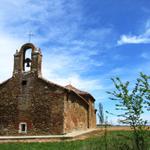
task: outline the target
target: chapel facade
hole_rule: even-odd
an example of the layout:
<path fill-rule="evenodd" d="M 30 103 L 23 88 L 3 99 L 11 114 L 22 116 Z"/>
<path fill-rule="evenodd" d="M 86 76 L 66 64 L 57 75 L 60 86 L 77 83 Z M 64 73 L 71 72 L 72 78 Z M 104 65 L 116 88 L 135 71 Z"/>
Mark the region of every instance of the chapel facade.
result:
<path fill-rule="evenodd" d="M 96 127 L 96 111 L 94 105 L 95 100 L 93 96 L 87 92 L 81 91 L 70 85 L 64 87 L 44 79 L 41 72 L 42 58 L 41 49 L 37 48 L 31 43 L 26 43 L 15 53 L 14 58 L 14 65 L 13 74 L 11 78 L 5 81 L 0 84 L 0 135 L 20 135 L 24 134 L 29 135 L 34 135 L 65 134 L 71 132 L 75 130 L 83 130 Z"/>

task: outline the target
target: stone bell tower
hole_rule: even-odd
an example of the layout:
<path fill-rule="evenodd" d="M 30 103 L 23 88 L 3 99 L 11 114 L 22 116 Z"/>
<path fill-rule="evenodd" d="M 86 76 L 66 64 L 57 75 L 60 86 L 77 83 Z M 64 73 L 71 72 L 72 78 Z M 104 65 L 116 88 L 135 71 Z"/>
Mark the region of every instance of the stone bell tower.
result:
<path fill-rule="evenodd" d="M 20 51 L 17 50 L 14 56 L 14 65 L 13 76 L 17 76 L 15 75 L 19 74 L 33 73 L 36 74 L 37 76 L 41 76 L 41 71 L 42 55 L 40 49 L 35 47 L 32 43 L 27 43 L 23 45 L 20 49 Z M 30 55 L 28 56 L 27 57 L 27 52 L 30 51 L 28 54 Z"/>

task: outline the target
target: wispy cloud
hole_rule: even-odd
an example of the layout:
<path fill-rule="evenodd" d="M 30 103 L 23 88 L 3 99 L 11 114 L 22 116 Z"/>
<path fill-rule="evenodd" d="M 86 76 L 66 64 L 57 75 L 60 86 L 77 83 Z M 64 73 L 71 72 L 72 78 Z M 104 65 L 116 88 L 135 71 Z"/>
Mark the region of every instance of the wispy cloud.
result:
<path fill-rule="evenodd" d="M 150 43 L 150 20 L 149 20 L 146 22 L 145 29 L 144 33 L 137 35 L 121 35 L 120 39 L 117 41 L 118 46 L 119 45 L 130 44 L 143 44 Z"/>
<path fill-rule="evenodd" d="M 18 47 L 18 43 L 20 46 L 23 42 L 24 41 L 15 38 L 15 37 L 8 35 L 5 33 L 0 32 L 0 57 L 1 55 L 0 64 L 1 71 L 0 76 L 0 82 L 10 77 L 12 73 L 13 67 L 13 55 Z"/>
<path fill-rule="evenodd" d="M 17 1 L 5 0 L 7 1 L 2 0 L 1 2 L 0 9 L 3 11 L 0 15 L 0 45 L 1 47 L 0 54 L 5 59 L 0 59 L 0 67 L 3 68 L 3 64 L 5 64 L 5 68 L 1 70 L 0 81 L 6 79 L 11 76 L 12 72 L 13 64 L 13 55 L 16 49 L 24 43 L 28 41 L 27 34 L 31 30 L 34 34 L 34 38 L 33 36 L 32 42 L 38 45 L 42 48 L 43 56 L 43 76 L 59 84 L 65 85 L 70 82 L 77 87 L 85 90 L 89 90 L 100 89 L 101 87 L 100 81 L 93 78 L 88 78 L 88 73 L 92 68 L 97 67 L 101 67 L 104 63 L 100 60 L 95 59 L 95 55 L 100 55 L 103 50 L 104 45 L 107 45 L 107 37 L 113 33 L 112 29 L 103 27 L 95 28 L 91 28 L 85 29 L 80 27 L 81 25 L 81 21 L 84 20 L 85 22 L 85 17 L 82 13 L 82 9 L 79 1 L 53 0 L 36 1 L 24 0 Z M 82 76 L 83 73 L 87 75 Z"/>
<path fill-rule="evenodd" d="M 150 56 L 149 58 L 150 54 L 146 52 L 144 52 L 141 54 L 141 58 L 143 58 L 147 60 L 150 60 Z"/>
<path fill-rule="evenodd" d="M 130 44 L 135 44 L 146 43 L 150 43 L 150 38 L 145 36 L 145 35 L 134 36 L 122 35 L 120 39 L 117 43 L 119 44 L 117 45 Z"/>
<path fill-rule="evenodd" d="M 64 86 L 70 84 L 71 84 L 76 87 L 82 90 L 90 92 L 94 92 L 94 90 L 99 90 L 103 89 L 103 87 L 100 81 L 101 80 L 96 79 L 84 78 L 82 77 L 78 74 L 74 74 L 76 73 L 72 74 L 69 74 L 65 76 L 62 76 L 60 79 L 60 76 L 55 74 L 47 74 L 47 77 L 52 80 L 52 81 L 56 83 Z"/>

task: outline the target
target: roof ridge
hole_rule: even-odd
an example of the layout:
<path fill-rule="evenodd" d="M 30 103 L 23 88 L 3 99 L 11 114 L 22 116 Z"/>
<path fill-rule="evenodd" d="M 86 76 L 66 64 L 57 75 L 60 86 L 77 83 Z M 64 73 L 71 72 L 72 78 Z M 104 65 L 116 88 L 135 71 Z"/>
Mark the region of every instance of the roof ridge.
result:
<path fill-rule="evenodd" d="M 65 89 L 69 90 L 65 87 L 60 85 L 50 81 L 49 80 L 42 77 L 38 77 L 38 78 L 43 80 L 48 83 L 52 84 L 56 86 L 58 86 L 64 89 Z"/>
<path fill-rule="evenodd" d="M 72 89 L 67 88 L 66 86 L 62 86 L 58 84 L 52 82 L 42 77 L 39 77 L 39 79 L 40 79 L 48 83 L 48 84 L 52 84 L 56 86 L 60 86 L 58 87 L 68 90 L 70 90 L 80 97 L 83 101 L 84 99 L 84 103 L 85 101 L 88 105 L 88 103 L 85 98 L 80 95 L 81 94 Z"/>
<path fill-rule="evenodd" d="M 68 90 L 69 89 L 73 90 L 78 93 L 83 93 L 88 94 L 88 92 L 84 91 L 81 90 L 75 87 L 70 84 L 65 86 Z"/>

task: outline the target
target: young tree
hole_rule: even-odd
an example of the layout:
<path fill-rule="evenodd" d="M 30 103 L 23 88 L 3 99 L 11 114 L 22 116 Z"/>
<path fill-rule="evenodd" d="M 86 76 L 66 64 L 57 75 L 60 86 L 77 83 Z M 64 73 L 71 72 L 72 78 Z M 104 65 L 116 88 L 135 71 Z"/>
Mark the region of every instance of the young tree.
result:
<path fill-rule="evenodd" d="M 100 124 L 104 124 L 104 116 L 103 107 L 102 103 L 99 103 L 98 108 L 98 114 L 99 122 Z"/>
<path fill-rule="evenodd" d="M 145 97 L 145 102 L 143 103 L 147 104 L 146 107 L 149 112 L 150 110 L 150 83 L 149 85 L 150 81 L 149 83 L 150 77 L 150 76 L 144 75 L 146 74 L 141 73 L 140 76 L 141 74 L 141 78 L 139 79 L 141 83 L 140 87 L 141 85 L 141 90 L 144 91 Z"/>
<path fill-rule="evenodd" d="M 133 139 L 135 144 L 134 145 L 134 149 L 138 150 L 142 150 L 146 149 L 145 146 L 145 139 L 144 137 L 147 121 L 143 120 L 141 117 L 141 116 L 144 112 L 145 99 L 146 89 L 145 91 L 145 86 L 143 86 L 144 82 L 141 81 L 145 81 L 145 77 L 141 72 L 140 76 L 141 77 L 137 79 L 135 85 L 132 90 L 129 88 L 129 84 L 130 84 L 128 81 L 124 83 L 121 81 L 119 77 L 113 78 L 112 79 L 113 83 L 115 87 L 115 90 L 111 92 L 106 92 L 111 95 L 110 99 L 113 100 L 118 101 L 118 103 L 116 105 L 116 110 L 121 110 L 122 114 L 118 115 L 119 117 L 124 118 L 120 121 L 124 124 L 130 125 L 130 126 L 133 130 L 133 134 L 134 138 Z"/>

